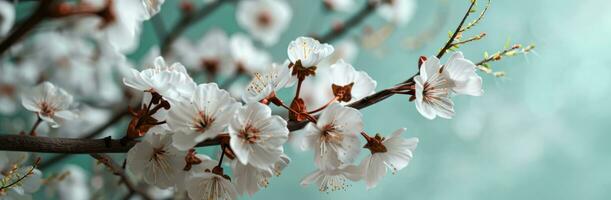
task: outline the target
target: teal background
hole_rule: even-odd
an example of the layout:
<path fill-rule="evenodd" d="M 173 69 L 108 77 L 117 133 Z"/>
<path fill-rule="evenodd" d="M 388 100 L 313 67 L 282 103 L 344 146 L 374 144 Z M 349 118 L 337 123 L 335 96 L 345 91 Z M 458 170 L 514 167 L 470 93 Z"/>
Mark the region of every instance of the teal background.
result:
<path fill-rule="evenodd" d="M 611 168 L 608 124 L 610 119 L 609 90 L 611 83 L 611 58 L 607 50 L 611 43 L 611 2 L 602 0 L 573 1 L 569 0 L 495 0 L 484 21 L 466 35 L 487 32 L 486 38 L 460 48 L 468 58 L 479 62 L 484 51 L 494 52 L 502 49 L 509 37 L 512 43 L 537 44 L 536 53 L 505 59 L 493 65 L 495 69 L 507 73 L 507 77 L 499 78 L 483 74 L 485 95 L 481 97 L 455 97 L 456 114 L 453 120 L 428 120 L 420 116 L 415 107 L 405 96 L 396 96 L 363 110 L 367 132 L 389 134 L 402 126 L 408 129 L 405 137 L 420 137 L 420 144 L 410 165 L 395 175 L 387 175 L 376 188 L 366 191 L 363 182 L 355 183 L 344 191 L 322 193 L 314 186 L 304 188 L 299 185 L 300 179 L 314 170 L 311 152 L 299 152 L 287 146 L 288 155 L 294 160 L 280 177 L 272 179 L 268 188 L 254 195 L 252 199 L 453 199 L 611 199 Z M 368 72 L 378 83 L 378 89 L 383 89 L 407 78 L 416 72 L 417 57 L 434 55 L 447 39 L 447 31 L 454 29 L 468 5 L 468 0 L 435 1 L 419 0 L 417 12 L 408 25 L 398 29 L 379 51 L 361 49 L 353 65 Z M 312 31 L 310 24 L 323 22 L 320 27 L 328 26 L 335 19 L 343 19 L 350 14 L 319 16 L 322 12 L 320 1 L 306 0 L 289 0 L 293 13 L 290 28 L 276 45 L 267 49 L 273 54 L 275 62 L 286 59 L 286 46 L 293 38 L 313 32 L 325 32 L 320 28 Z M 211 27 L 220 27 L 231 33 L 243 31 L 236 25 L 234 5 L 225 5 L 204 21 L 189 29 L 187 36 L 196 38 Z M 439 14 L 447 19 L 438 33 L 420 49 L 407 49 L 404 45 L 404 38 L 417 35 L 431 26 Z M 148 21 L 144 26 L 140 50 L 129 57 L 138 60 L 152 45 L 160 43 Z M 177 1 L 167 0 L 161 13 L 168 28 L 178 20 Z M 365 23 L 377 27 L 384 21 L 375 15 L 368 18 Z M 84 156 L 76 156 L 71 161 L 87 165 L 91 162 Z M 347 37 L 359 35 L 361 26 L 351 32 Z"/>

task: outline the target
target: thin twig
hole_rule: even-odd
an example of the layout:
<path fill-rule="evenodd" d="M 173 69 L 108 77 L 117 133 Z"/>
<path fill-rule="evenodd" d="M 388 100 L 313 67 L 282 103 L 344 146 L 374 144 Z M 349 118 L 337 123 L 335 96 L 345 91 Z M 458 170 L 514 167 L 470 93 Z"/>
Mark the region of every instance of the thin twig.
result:
<path fill-rule="evenodd" d="M 466 12 L 464 16 L 459 24 L 453 34 L 444 46 L 439 52 L 436 57 L 440 59 L 447 51 L 451 46 L 452 48 L 452 44 L 455 39 L 461 31 L 463 25 L 471 12 L 472 9 L 477 1 L 478 0 L 472 0 L 472 4 L 471 2 L 469 9 Z"/>
<path fill-rule="evenodd" d="M 92 153 L 91 156 L 96 159 L 101 163 L 108 167 L 110 171 L 112 171 L 115 175 L 119 176 L 130 192 L 131 193 L 136 193 L 142 197 L 143 199 L 150 200 L 152 199 L 148 194 L 139 188 L 133 183 L 125 173 L 126 172 L 107 155 L 104 154 Z"/>

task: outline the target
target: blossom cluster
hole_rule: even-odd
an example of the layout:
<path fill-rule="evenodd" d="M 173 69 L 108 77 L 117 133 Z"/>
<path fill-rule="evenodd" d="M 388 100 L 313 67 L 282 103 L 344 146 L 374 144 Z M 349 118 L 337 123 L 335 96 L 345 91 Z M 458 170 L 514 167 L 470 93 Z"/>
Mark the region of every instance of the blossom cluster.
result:
<path fill-rule="evenodd" d="M 0 61 L 0 114 L 15 114 L 18 101 L 28 111 L 35 113 L 35 120 L 28 137 L 89 138 L 100 136 L 84 134 L 102 132 L 108 125 L 104 121 L 119 121 L 123 115 L 113 116 L 112 110 L 119 109 L 131 117 L 126 129 L 118 134 L 109 133 L 105 144 L 109 149 L 114 138 L 121 137 L 119 142 L 125 149 L 123 182 L 132 177 L 151 186 L 147 192 L 169 197 L 184 195 L 191 199 L 235 199 L 244 195 L 251 196 L 269 185 L 272 178 L 290 166 L 291 158 L 284 150 L 291 144 L 301 150 L 313 152 L 313 172 L 304 175 L 299 184 L 306 186 L 313 185 L 322 192 L 344 190 L 353 182 L 363 181 L 368 189 L 375 188 L 388 173 L 396 174 L 411 162 L 419 142 L 418 138 L 405 136 L 407 128 L 399 128 L 391 134 L 369 134 L 358 106 L 379 93 L 378 83 L 359 66 L 352 65 L 359 44 L 349 38 L 331 45 L 314 37 L 300 36 L 288 43 L 285 58 L 275 59 L 263 48 L 278 44 L 283 33 L 288 30 L 294 13 L 286 0 L 242 0 L 236 2 L 236 22 L 245 32 L 229 34 L 219 28 L 210 28 L 197 42 L 185 37 L 165 38 L 170 43 L 152 47 L 140 63 L 136 64 L 125 57 L 138 47 L 143 22 L 150 20 L 159 12 L 164 0 L 87 0 L 52 4 L 46 12 L 53 21 L 46 30 L 14 45 Z M 382 91 L 408 96 L 424 119 L 452 118 L 454 113 L 453 97 L 457 95 L 483 96 L 482 79 L 477 73 L 477 66 L 460 52 L 455 52 L 444 64 L 437 56 L 421 57 L 416 75 L 404 82 Z M 0 199 L 28 199 L 43 184 L 47 185 L 48 193 L 63 199 L 88 199 L 95 195 L 89 190 L 103 191 L 105 184 L 117 182 L 94 170 L 90 183 L 86 182 L 87 173 L 78 166 L 68 165 L 60 173 L 49 175 L 44 181 L 37 162 L 32 166 L 27 166 L 29 153 L 0 152 L 0 168 L 2 185 Z M 376 7 L 375 12 L 394 26 L 404 26 L 414 13 L 415 0 L 367 0 L 365 9 Z M 15 8 L 10 2 L 0 0 L 0 38 L 9 35 L 14 24 Z M 354 0 L 323 0 L 324 10 L 336 12 L 348 12 L 356 6 Z M 193 1 L 184 1 L 180 4 L 185 19 L 196 17 Z M 198 149 L 205 146 L 215 146 L 215 154 L 207 155 Z M 204 1 L 203 6 L 217 6 L 226 0 Z M 23 126 L 18 128 L 21 136 L 29 133 Z M 239 82 L 246 76 L 249 82 Z M 288 99 L 286 93 L 295 94 Z M 122 175 L 123 171 L 113 173 Z"/>
<path fill-rule="evenodd" d="M 302 185 L 316 183 L 321 191 L 343 190 L 347 184 L 346 179 L 357 181 L 363 179 L 367 182 L 368 188 L 373 188 L 386 173 L 387 168 L 395 172 L 407 166 L 418 143 L 418 138 L 405 139 L 400 135 L 406 130 L 400 129 L 387 138 L 378 135 L 371 137 L 365 133 L 362 117 L 359 111 L 346 105 L 375 92 L 376 82 L 365 72 L 359 71 L 341 59 L 324 70 L 316 70 L 317 76 L 324 77 L 313 81 L 312 85 L 319 85 L 318 93 L 325 97 L 329 96 L 328 103 L 310 114 L 319 114 L 317 119 L 306 113 L 299 112 L 287 107 L 289 111 L 301 115 L 307 115 L 310 121 L 303 130 L 289 132 L 287 120 L 272 113 L 271 105 L 286 106 L 276 94 L 282 89 L 291 87 L 296 82 L 304 81 L 302 73 L 316 66 L 335 51 L 332 46 L 307 37 L 300 37 L 290 43 L 287 50 L 288 60 L 280 64 L 272 64 L 260 73 L 256 73 L 240 99 L 236 99 L 213 83 L 196 84 L 180 63 L 166 64 L 162 57 L 155 58 L 154 67 L 140 71 L 134 70 L 123 80 L 127 86 L 147 94 L 151 98 L 145 98 L 145 110 L 140 126 L 134 128 L 133 137 L 145 136 L 143 140 L 127 153 L 127 168 L 148 183 L 163 188 L 171 187 L 176 191 L 186 191 L 192 199 L 199 199 L 205 197 L 234 198 L 240 194 L 253 194 L 269 183 L 269 179 L 289 164 L 290 159 L 284 152 L 284 146 L 287 142 L 290 134 L 294 134 L 301 149 L 315 151 L 314 164 L 319 169 L 303 179 Z M 208 156 L 195 153 L 194 149 L 200 143 L 216 139 L 220 141 L 220 161 L 213 160 Z M 358 164 L 354 164 L 362 146 L 361 135 L 365 138 L 366 148 L 371 149 L 371 155 Z M 223 162 L 231 166 L 233 177 L 227 175 L 223 167 Z M 162 113 L 155 109 L 162 105 Z M 157 127 L 158 122 L 168 122 Z M 306 107 L 312 105 L 305 102 Z"/>

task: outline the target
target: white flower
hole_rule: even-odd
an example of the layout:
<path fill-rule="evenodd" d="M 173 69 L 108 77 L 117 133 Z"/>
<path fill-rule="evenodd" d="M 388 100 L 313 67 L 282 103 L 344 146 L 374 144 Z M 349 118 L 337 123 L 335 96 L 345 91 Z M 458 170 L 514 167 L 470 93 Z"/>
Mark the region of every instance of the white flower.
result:
<path fill-rule="evenodd" d="M 318 41 L 312 38 L 306 37 L 299 37 L 290 43 L 287 50 L 288 55 L 289 59 L 292 63 L 296 63 L 299 59 L 303 67 L 310 67 L 315 66 L 324 59 L 328 56 L 332 54 L 334 50 L 333 46 L 326 44 L 322 44 Z"/>
<path fill-rule="evenodd" d="M 216 137 L 219 134 L 226 128 L 236 111 L 241 105 L 231 97 L 229 93 L 224 90 L 219 89 L 215 83 L 210 84 L 200 84 L 196 89 L 190 101 L 183 101 L 175 103 L 171 108 L 168 114 L 167 123 L 171 130 L 175 132 L 173 135 L 173 143 L 176 148 L 184 151 L 193 147 L 198 143 L 204 140 Z"/>
<path fill-rule="evenodd" d="M 108 42 L 118 51 L 124 53 L 131 52 L 137 48 L 139 41 L 139 37 L 141 30 L 142 22 L 148 19 L 159 11 L 161 4 L 165 1 L 161 0 L 117 0 L 111 1 L 87 0 L 86 2 L 98 8 L 103 8 L 106 6 L 106 2 L 113 2 L 109 9 L 105 11 L 105 19 L 93 18 L 84 18 L 81 21 L 82 26 L 87 26 L 88 31 L 94 34 Z"/>
<path fill-rule="evenodd" d="M 194 171 L 186 180 L 186 187 L 187 193 L 190 199 L 197 200 L 228 200 L 237 199 L 238 194 L 234 185 L 226 178 L 222 175 L 217 174 L 213 172 L 216 161 L 212 160 L 202 160 L 202 163 L 194 166 L 195 167 L 190 171 Z"/>
<path fill-rule="evenodd" d="M 26 152 L 6 151 L 0 151 L 0 171 L 4 171 L 9 170 L 14 166 L 16 165 L 20 165 L 26 161 L 30 155 Z"/>
<path fill-rule="evenodd" d="M 386 1 L 380 5 L 379 5 L 377 9 L 377 13 L 385 19 L 390 22 L 400 26 L 407 24 L 411 19 L 415 12 L 416 8 L 416 4 L 415 0 L 393 0 L 391 1 Z"/>
<path fill-rule="evenodd" d="M 389 137 L 382 140 L 381 144 L 385 147 L 386 151 L 384 152 L 376 152 L 368 156 L 362 161 L 360 166 L 363 171 L 365 181 L 368 189 L 374 188 L 381 179 L 387 172 L 387 168 L 391 170 L 393 174 L 407 166 L 413 156 L 413 152 L 416 148 L 419 141 L 418 138 L 413 138 L 405 139 L 400 136 L 407 129 L 403 128 L 396 131 Z"/>
<path fill-rule="evenodd" d="M 343 164 L 351 163 L 356 157 L 360 151 L 361 147 L 358 136 L 363 129 L 362 117 L 359 111 L 353 108 L 346 107 L 338 103 L 333 103 L 322 112 L 316 124 L 310 122 L 303 130 L 303 142 L 301 148 L 304 150 L 314 149 L 315 153 L 315 162 L 318 167 L 324 170 L 327 169 L 337 168 Z"/>
<path fill-rule="evenodd" d="M 292 11 L 288 4 L 283 0 L 245 0 L 243 1 L 239 1 L 237 6 L 236 17 L 238 24 L 245 29 L 256 39 L 260 41 L 267 46 L 270 46 L 276 43 L 281 33 L 287 29 L 292 16 Z"/>
<path fill-rule="evenodd" d="M 13 5 L 13 4 L 8 1 L 0 1 L 0 19 L 2 19 L 0 22 L 0 37 L 7 35 L 10 30 L 13 26 L 15 21 L 15 9 Z"/>
<path fill-rule="evenodd" d="M 301 186 L 306 186 L 315 182 L 318 186 L 320 191 L 325 192 L 342 190 L 346 189 L 349 185 L 346 180 L 356 181 L 360 180 L 362 177 L 361 173 L 358 167 L 353 165 L 346 165 L 338 168 L 332 169 L 320 169 L 312 173 L 306 177 L 301 181 Z"/>
<path fill-rule="evenodd" d="M 287 166 L 290 160 L 284 153 L 276 163 L 273 170 L 267 169 L 261 169 L 248 164 L 245 165 L 238 161 L 234 161 L 232 164 L 232 168 L 236 189 L 240 195 L 246 193 L 251 196 L 262 188 L 267 187 L 269 183 L 269 179 L 274 175 L 279 175 L 283 168 Z"/>
<path fill-rule="evenodd" d="M 294 76 L 290 73 L 293 71 L 287 66 L 290 64 L 286 61 L 280 65 L 273 63 L 267 69 L 261 73 L 255 73 L 253 78 L 242 97 L 243 100 L 248 103 L 249 102 L 259 101 L 273 95 L 279 90 L 283 88 L 290 87 L 294 84 L 296 80 Z"/>
<path fill-rule="evenodd" d="M 415 91 L 416 99 L 415 104 L 418 111 L 427 119 L 433 119 L 437 116 L 449 119 L 454 115 L 453 102 L 450 100 L 449 95 L 452 85 L 440 72 L 441 66 L 439 60 L 431 57 L 420 66 L 420 74 L 414 78 L 415 84 Z"/>
<path fill-rule="evenodd" d="M 172 136 L 168 134 L 161 134 L 153 132 L 150 132 L 144 136 L 144 140 L 136 144 L 127 154 L 127 166 L 128 170 L 138 177 L 142 177 L 146 183 L 162 188 L 174 187 L 178 181 L 184 181 L 182 180 L 177 180 L 181 175 L 186 164 L 185 159 L 186 152 L 179 151 L 172 144 Z"/>
<path fill-rule="evenodd" d="M 247 104 L 239 110 L 237 114 L 231 122 L 229 127 L 230 141 L 231 148 L 240 162 L 243 164 L 249 164 L 262 169 L 271 168 L 283 153 L 283 144 L 287 141 L 289 132 L 287 126 L 287 122 L 279 116 L 271 115 L 271 109 L 267 106 L 258 102 L 253 102 Z"/>
<path fill-rule="evenodd" d="M 262 71 L 266 67 L 270 65 L 271 61 L 271 57 L 268 52 L 258 49 L 253 45 L 251 39 L 246 36 L 246 35 L 238 33 L 233 35 L 230 40 L 230 51 L 234 64 L 233 73 L 236 69 L 239 72 L 253 73 Z"/>
<path fill-rule="evenodd" d="M 354 0 L 323 0 L 325 7 L 332 11 L 339 11 L 344 12 L 349 11 L 353 8 L 355 4 Z"/>
<path fill-rule="evenodd" d="M 195 48 L 197 55 L 192 66 L 198 66 L 200 71 L 202 68 L 211 73 L 215 73 L 219 72 L 222 74 L 228 74 L 234 71 L 229 71 L 232 67 L 233 63 L 231 61 L 229 39 L 226 33 L 221 29 L 216 28 L 209 31 L 202 37 L 198 43 Z"/>
<path fill-rule="evenodd" d="M 29 61 L 21 64 L 18 66 L 12 63 L 8 62 L 0 64 L 0 114 L 11 114 L 15 112 L 19 107 L 19 95 L 21 90 L 25 88 L 29 88 L 34 83 L 38 76 L 40 70 L 37 65 L 33 64 L 32 65 L 33 61 Z"/>
<path fill-rule="evenodd" d="M 0 179 L 9 184 L 18 181 L 20 182 L 0 193 L 0 199 L 5 200 L 9 200 L 32 199 L 33 194 L 38 191 L 42 184 L 42 172 L 37 169 L 33 169 L 29 175 L 24 176 L 32 169 L 32 166 L 28 166 L 19 168 L 9 176 L 0 173 Z M 22 180 L 18 180 L 25 176 L 26 177 Z"/>
<path fill-rule="evenodd" d="M 123 79 L 124 84 L 137 90 L 149 92 L 156 92 L 170 100 L 178 100 L 190 97 L 195 87 L 195 83 L 188 74 L 184 66 L 179 63 L 175 63 L 170 66 L 167 65 L 162 57 L 157 57 L 155 60 L 155 67 L 139 71 L 130 68 L 131 74 Z"/>
<path fill-rule="evenodd" d="M 452 85 L 452 91 L 457 94 L 469 95 L 474 96 L 480 96 L 483 94 L 482 85 L 482 79 L 476 72 L 476 66 L 469 60 L 465 59 L 461 52 L 457 52 L 451 57 L 443 67 L 442 74 L 448 79 L 449 79 Z M 433 57 L 432 59 L 438 59 Z"/>
<path fill-rule="evenodd" d="M 339 97 L 339 101 L 350 103 L 360 99 L 374 93 L 377 82 L 370 77 L 366 72 L 360 71 L 356 71 L 353 66 L 347 63 L 340 59 L 339 61 L 332 65 L 329 69 L 330 84 L 328 84 L 328 88 L 332 90 L 334 96 Z"/>
<path fill-rule="evenodd" d="M 52 184 L 49 189 L 57 190 L 56 191 L 59 199 L 64 200 L 73 200 L 90 199 L 91 194 L 88 185 L 88 179 L 87 172 L 82 168 L 76 165 L 65 165 L 59 174 L 61 175 L 66 174 L 66 176 L 62 178 L 57 182 Z"/>
<path fill-rule="evenodd" d="M 59 127 L 59 120 L 71 120 L 77 118 L 77 114 L 70 110 L 73 105 L 73 97 L 64 90 L 56 87 L 52 84 L 48 82 L 44 82 L 26 93 L 22 96 L 22 105 L 27 109 L 31 111 L 36 112 L 41 119 L 49 123 L 54 128 Z"/>

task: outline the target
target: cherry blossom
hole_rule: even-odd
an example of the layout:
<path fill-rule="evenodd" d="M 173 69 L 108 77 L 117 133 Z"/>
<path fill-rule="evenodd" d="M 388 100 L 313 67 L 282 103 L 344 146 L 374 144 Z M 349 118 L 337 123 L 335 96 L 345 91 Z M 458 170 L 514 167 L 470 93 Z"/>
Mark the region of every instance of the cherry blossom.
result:
<path fill-rule="evenodd" d="M 277 91 L 283 88 L 290 87 L 294 84 L 296 80 L 294 76 L 291 75 L 292 71 L 288 66 L 289 64 L 287 60 L 283 64 L 279 64 L 273 63 L 264 71 L 260 73 L 255 73 L 253 78 L 247 87 L 246 91 L 241 98 L 246 102 L 260 101 L 261 100 L 269 97 L 274 96 Z"/>
<path fill-rule="evenodd" d="M 0 17 L 2 20 L 0 23 L 0 37 L 5 36 L 10 30 L 14 24 L 15 20 L 15 9 L 12 3 L 11 3 L 7 1 L 0 1 Z"/>
<path fill-rule="evenodd" d="M 323 2 L 326 8 L 332 11 L 336 11 L 345 12 L 350 11 L 350 9 L 354 8 L 355 4 L 355 1 L 353 0 L 323 0 Z"/>
<path fill-rule="evenodd" d="M 283 169 L 289 164 L 290 160 L 287 156 L 283 154 L 278 161 L 277 161 L 272 169 L 261 169 L 248 164 L 245 165 L 238 161 L 232 162 L 232 169 L 234 177 L 236 189 L 239 194 L 247 194 L 251 196 L 262 188 L 267 187 L 269 183 L 269 179 L 274 175 L 278 176 Z"/>
<path fill-rule="evenodd" d="M 234 185 L 223 173 L 221 168 L 217 166 L 215 167 L 217 161 L 213 160 L 205 159 L 198 165 L 190 171 L 193 171 L 191 175 L 185 180 L 186 184 L 186 189 L 189 199 L 222 200 L 237 199 L 238 194 Z"/>
<path fill-rule="evenodd" d="M 396 131 L 388 138 L 381 138 L 380 136 L 376 136 L 365 148 L 369 148 L 372 154 L 367 156 L 361 163 L 360 166 L 363 171 L 365 181 L 368 189 L 374 188 L 387 172 L 387 168 L 391 170 L 393 174 L 407 166 L 413 156 L 413 152 L 416 148 L 419 141 L 418 138 L 413 138 L 405 139 L 400 136 L 407 129 L 403 128 Z"/>
<path fill-rule="evenodd" d="M 449 119 L 454 115 L 454 105 L 449 96 L 450 90 L 452 86 L 450 82 L 439 71 L 441 66 L 438 59 L 429 59 L 420 66 L 420 74 L 414 77 L 416 99 L 415 104 L 418 111 L 427 119 L 433 119 L 437 116 Z"/>
<path fill-rule="evenodd" d="M 171 65 L 167 65 L 162 57 L 156 57 L 154 64 L 154 68 L 145 69 L 140 72 L 134 69 L 130 69 L 131 74 L 123 79 L 124 84 L 138 90 L 148 92 L 155 92 L 170 100 L 178 100 L 188 98 L 190 97 L 196 85 L 188 74 L 184 66 L 178 62 Z"/>
<path fill-rule="evenodd" d="M 377 7 L 377 13 L 385 19 L 390 22 L 397 25 L 402 26 L 406 24 L 410 21 L 415 12 L 416 8 L 416 0 L 394 0 L 390 1 L 383 1 L 383 3 Z"/>
<path fill-rule="evenodd" d="M 198 66 L 200 70 L 203 69 L 210 73 L 215 74 L 217 73 L 226 74 L 232 73 L 234 71 L 229 71 L 232 67 L 233 63 L 232 62 L 230 51 L 229 39 L 226 33 L 221 29 L 214 28 L 210 30 L 196 43 L 195 48 L 196 55 L 193 60 L 191 66 L 194 67 Z"/>
<path fill-rule="evenodd" d="M 238 2 L 236 16 L 238 24 L 245 29 L 256 39 L 260 41 L 267 46 L 275 44 L 278 40 L 282 32 L 283 32 L 287 29 L 292 16 L 292 11 L 287 2 L 283 0 L 246 0 Z"/>
<path fill-rule="evenodd" d="M 42 172 L 37 169 L 33 169 L 33 166 L 27 166 L 23 167 L 20 167 L 14 170 L 8 175 L 4 174 L 5 173 L 0 174 L 0 179 L 5 183 L 13 183 L 19 181 L 18 183 L 6 189 L 2 192 L 0 192 L 0 199 L 5 199 L 9 200 L 16 199 L 32 199 L 33 194 L 40 189 L 43 182 L 42 177 Z"/>
<path fill-rule="evenodd" d="M 251 39 L 247 36 L 243 34 L 238 34 L 233 35 L 230 40 L 230 53 L 234 63 L 232 72 L 236 72 L 236 69 L 238 73 L 242 72 L 251 73 L 259 72 L 261 71 L 271 64 L 271 56 L 266 52 L 255 47 Z"/>
<path fill-rule="evenodd" d="M 358 138 L 363 128 L 362 116 L 359 111 L 353 108 L 346 107 L 338 103 L 333 103 L 321 113 L 317 123 L 309 122 L 302 131 L 303 136 L 301 146 L 303 150 L 315 150 L 315 162 L 318 167 L 324 170 L 329 169 L 336 168 L 342 165 L 352 163 L 361 150 L 361 145 Z"/>
<path fill-rule="evenodd" d="M 366 72 L 360 71 L 355 70 L 351 64 L 347 63 L 340 59 L 334 64 L 330 66 L 329 71 L 330 82 L 328 85 L 332 92 L 334 96 L 338 98 L 339 101 L 349 103 L 360 99 L 374 93 L 377 82 L 370 77 Z"/>
<path fill-rule="evenodd" d="M 233 99 L 227 91 L 219 89 L 215 83 L 210 84 L 201 84 L 196 88 L 190 101 L 182 101 L 173 105 L 168 114 L 167 121 L 169 127 L 175 132 L 173 135 L 173 143 L 176 148 L 185 151 L 195 146 L 198 142 L 215 137 L 225 129 L 234 115 L 240 104 Z"/>
<path fill-rule="evenodd" d="M 73 104 L 73 96 L 69 94 L 61 88 L 55 87 L 51 82 L 44 82 L 22 95 L 22 104 L 26 109 L 36 113 L 43 120 L 49 123 L 51 127 L 56 128 L 60 126 L 60 122 L 64 120 L 71 120 L 77 118 L 77 114 L 72 110 Z"/>
<path fill-rule="evenodd" d="M 288 135 L 287 122 L 279 116 L 272 115 L 269 107 L 263 104 L 256 102 L 252 102 L 247 104 L 239 110 L 237 114 L 231 122 L 229 127 L 230 141 L 231 148 L 236 155 L 238 160 L 243 164 L 249 164 L 258 168 L 264 169 L 273 168 L 274 163 L 278 160 L 283 153 L 283 144 L 288 140 Z"/>
<path fill-rule="evenodd" d="M 322 44 L 317 40 L 307 37 L 298 37 L 297 39 L 290 42 L 287 51 L 288 57 L 290 61 L 294 64 L 300 61 L 302 67 L 310 67 L 315 66 L 323 60 L 334 52 L 334 47 L 326 43 Z"/>
<path fill-rule="evenodd" d="M 309 175 L 302 179 L 301 184 L 302 186 L 306 186 L 313 183 L 317 184 L 321 192 L 326 192 L 344 190 L 349 186 L 348 180 L 353 181 L 357 181 L 363 178 L 362 177 L 360 170 L 357 166 L 353 165 L 345 165 L 337 168 L 331 169 L 320 169 L 313 172 Z"/>
<path fill-rule="evenodd" d="M 465 59 L 462 52 L 455 52 L 452 56 L 443 67 L 442 74 L 451 82 L 452 86 L 452 90 L 454 93 L 463 95 L 480 96 L 483 94 L 482 85 L 482 79 L 476 72 L 476 67 L 474 63 L 469 60 Z M 436 59 L 434 56 L 432 59 Z"/>
<path fill-rule="evenodd" d="M 175 148 L 172 144 L 172 136 L 168 133 L 160 133 L 152 131 L 145 136 L 143 141 L 138 143 L 127 152 L 127 169 L 138 177 L 142 177 L 146 183 L 162 188 L 166 188 L 175 186 L 181 176 L 182 170 L 186 163 L 184 157 L 186 153 Z"/>

